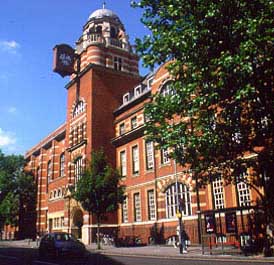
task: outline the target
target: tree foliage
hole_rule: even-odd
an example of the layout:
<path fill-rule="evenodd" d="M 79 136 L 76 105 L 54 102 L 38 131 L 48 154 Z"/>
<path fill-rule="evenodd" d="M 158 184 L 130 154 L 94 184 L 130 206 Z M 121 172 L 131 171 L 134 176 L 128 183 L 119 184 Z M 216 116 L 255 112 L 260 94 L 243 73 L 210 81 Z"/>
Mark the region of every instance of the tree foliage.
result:
<path fill-rule="evenodd" d="M 0 228 L 2 229 L 5 224 L 19 227 L 19 236 L 23 236 L 26 231 L 25 227 L 23 227 L 26 219 L 30 220 L 29 217 L 33 215 L 35 211 L 36 193 L 35 182 L 34 184 L 33 176 L 28 172 L 24 172 L 24 163 L 25 165 L 24 157 L 19 155 L 9 155 L 5 156 L 0 150 Z"/>
<path fill-rule="evenodd" d="M 89 163 L 82 176 L 75 187 L 74 198 L 81 203 L 82 207 L 87 211 L 97 217 L 97 234 L 100 235 L 99 227 L 102 220 L 105 216 L 108 213 L 116 211 L 118 209 L 119 203 L 122 203 L 124 196 L 124 187 L 119 184 L 121 177 L 118 171 L 112 168 L 110 164 L 108 164 L 105 154 L 102 150 L 92 152 L 91 160 Z M 98 248 L 100 248 L 100 240 L 98 235 L 98 244 Z"/>
<path fill-rule="evenodd" d="M 200 182 L 208 181 L 210 176 L 221 173 L 229 183 L 233 181 L 240 181 L 238 178 L 243 171 L 252 166 L 255 173 L 249 185 L 263 185 L 273 183 L 273 81 L 273 56 L 274 52 L 273 45 L 274 30 L 273 25 L 273 16 L 274 6 L 273 1 L 265 0 L 226 0 L 222 1 L 194 0 L 152 0 L 133 1 L 133 5 L 144 10 L 142 21 L 151 31 L 151 35 L 147 36 L 142 40 L 137 39 L 137 48 L 144 61 L 145 65 L 153 67 L 169 60 L 172 62 L 167 67 L 173 81 L 172 85 L 174 93 L 168 96 L 164 96 L 159 93 L 155 94 L 151 103 L 146 106 L 145 113 L 150 120 L 147 124 L 147 137 L 158 143 L 161 148 L 172 148 L 171 156 L 182 165 L 189 165 L 198 175 Z M 256 154 L 253 159 L 244 159 L 247 155 Z M 268 206 L 272 203 L 268 198 Z"/>

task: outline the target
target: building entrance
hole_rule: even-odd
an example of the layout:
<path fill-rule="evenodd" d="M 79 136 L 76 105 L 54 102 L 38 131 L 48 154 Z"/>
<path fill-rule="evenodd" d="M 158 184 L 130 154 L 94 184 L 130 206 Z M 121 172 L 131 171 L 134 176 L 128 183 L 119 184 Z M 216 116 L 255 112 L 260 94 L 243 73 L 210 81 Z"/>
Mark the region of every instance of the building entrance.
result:
<path fill-rule="evenodd" d="M 77 208 L 78 209 L 73 209 L 72 218 L 72 222 L 71 233 L 77 238 L 82 238 L 82 234 L 83 218 L 83 213 L 81 209 Z"/>

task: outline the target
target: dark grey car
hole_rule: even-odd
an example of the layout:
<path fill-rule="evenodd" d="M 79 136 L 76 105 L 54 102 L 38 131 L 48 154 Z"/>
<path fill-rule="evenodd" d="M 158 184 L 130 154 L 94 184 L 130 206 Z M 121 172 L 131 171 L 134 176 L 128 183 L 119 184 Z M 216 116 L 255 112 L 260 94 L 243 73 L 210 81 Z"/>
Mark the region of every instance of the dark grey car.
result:
<path fill-rule="evenodd" d="M 62 232 L 55 232 L 53 233 L 49 233 L 43 236 L 40 241 L 39 250 L 39 254 L 41 257 L 50 256 L 58 257 L 61 256 L 67 256 L 82 257 L 86 255 L 86 249 L 84 244 L 78 240 L 72 235 L 68 233 Z"/>

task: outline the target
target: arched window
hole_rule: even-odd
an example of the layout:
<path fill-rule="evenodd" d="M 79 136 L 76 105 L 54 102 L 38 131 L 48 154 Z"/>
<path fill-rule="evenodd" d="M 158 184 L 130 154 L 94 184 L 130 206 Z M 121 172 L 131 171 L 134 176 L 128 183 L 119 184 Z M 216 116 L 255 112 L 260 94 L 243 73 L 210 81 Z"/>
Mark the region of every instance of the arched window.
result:
<path fill-rule="evenodd" d="M 165 192 L 166 202 L 166 217 L 169 218 L 174 218 L 176 217 L 177 203 L 177 191 L 178 193 L 178 199 L 182 201 L 183 205 L 182 213 L 184 216 L 188 216 L 192 214 L 191 207 L 191 196 L 190 191 L 188 186 L 181 183 L 178 183 L 178 189 L 176 189 L 176 184 L 174 183 L 167 188 Z"/>
<path fill-rule="evenodd" d="M 83 169 L 83 158 L 81 157 L 79 157 L 75 160 L 74 165 L 74 170 L 75 182 L 75 186 L 76 186 L 79 179 L 81 178 Z"/>
<path fill-rule="evenodd" d="M 77 105 L 75 107 L 73 113 L 73 118 L 77 116 L 85 111 L 85 105 L 83 101 L 79 101 Z"/>
<path fill-rule="evenodd" d="M 174 95 L 175 93 L 174 89 L 171 87 L 171 81 L 169 81 L 165 83 L 162 87 L 160 91 L 161 95 L 166 96 L 170 95 Z"/>
<path fill-rule="evenodd" d="M 97 34 L 101 34 L 102 32 L 102 26 L 97 26 L 96 28 L 96 32 Z"/>

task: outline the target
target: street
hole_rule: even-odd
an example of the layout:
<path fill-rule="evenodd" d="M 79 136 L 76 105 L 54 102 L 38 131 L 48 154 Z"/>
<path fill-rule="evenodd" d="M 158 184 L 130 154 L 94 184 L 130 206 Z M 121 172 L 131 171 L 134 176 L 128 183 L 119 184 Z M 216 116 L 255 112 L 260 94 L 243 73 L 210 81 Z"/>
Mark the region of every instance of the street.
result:
<path fill-rule="evenodd" d="M 231 265 L 242 264 L 252 264 L 256 265 L 265 264 L 274 264 L 273 259 L 268 261 L 264 260 L 249 259 L 234 257 L 229 258 L 215 257 L 189 257 L 185 256 L 179 257 L 167 257 L 153 256 L 155 257 L 146 256 L 121 254 L 111 254 L 89 253 L 88 257 L 84 259 L 70 258 L 63 258 L 57 259 L 51 257 L 42 259 L 39 257 L 37 249 L 31 248 L 9 247 L 0 247 L 0 265 L 145 265 L 182 265 L 186 264 L 191 265 L 201 265 L 205 264 L 218 265 L 222 264 L 223 265 L 227 264 Z"/>

